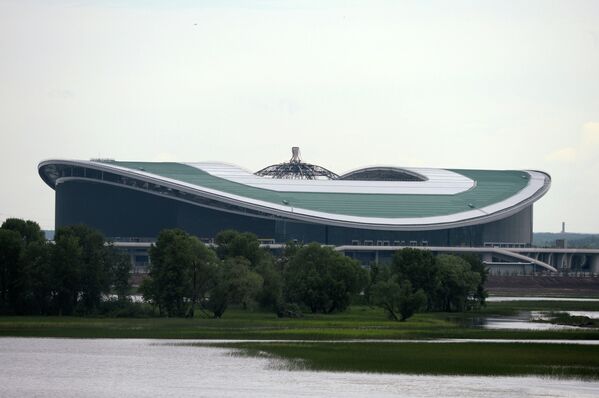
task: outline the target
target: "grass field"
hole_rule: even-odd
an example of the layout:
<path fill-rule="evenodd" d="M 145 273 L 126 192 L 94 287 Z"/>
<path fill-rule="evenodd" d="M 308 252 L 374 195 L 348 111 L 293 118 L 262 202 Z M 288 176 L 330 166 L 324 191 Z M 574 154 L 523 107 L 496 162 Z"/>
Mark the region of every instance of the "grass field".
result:
<path fill-rule="evenodd" d="M 408 341 L 419 339 L 557 339 L 574 340 L 599 339 L 599 328 L 580 328 L 565 330 L 491 330 L 467 326 L 470 319 L 487 315 L 507 315 L 526 310 L 556 311 L 571 310 L 598 311 L 598 302 L 492 302 L 481 311 L 472 313 L 429 313 L 417 314 L 405 322 L 388 321 L 381 309 L 362 306 L 356 306 L 343 313 L 330 315 L 310 314 L 298 319 L 278 318 L 272 313 L 228 310 L 222 319 L 134 318 L 26 317 L 0 317 L 0 336 L 92 338 L 128 338 L 248 340 L 242 343 L 221 342 L 217 345 L 235 348 L 241 355 L 269 355 L 286 359 L 297 368 L 324 370 L 431 374 L 510 375 L 541 375 L 559 377 L 599 378 L 599 346 L 586 346 L 570 344 L 510 343 L 425 343 Z M 269 343 L 250 340 L 308 340 L 304 342 Z M 348 340 L 375 340 L 392 339 L 398 342 L 342 342 Z M 322 340 L 338 340 L 334 344 Z"/>
<path fill-rule="evenodd" d="M 425 374 L 514 376 L 533 375 L 564 378 L 599 379 L 599 346 L 564 345 L 560 344 L 494 343 L 353 343 L 250 343 L 239 343 L 219 344 L 219 346 L 239 349 L 238 355 L 272 356 L 278 358 L 287 359 L 291 369 L 305 369 L 314 370 Z"/>
<path fill-rule="evenodd" d="M 117 318 L 43 317 L 0 317 L 0 336 L 72 337 L 77 338 L 156 338 L 181 339 L 302 339 L 319 340 L 342 339 L 411 339 L 434 338 L 501 338 L 524 339 L 599 339 L 599 330 L 584 329 L 539 331 L 518 330 L 489 330 L 465 326 L 469 318 L 489 314 L 512 314 L 515 306 L 518 310 L 535 309 L 554 311 L 568 309 L 575 310 L 599 310 L 599 303 L 587 302 L 551 303 L 545 302 L 518 302 L 514 303 L 491 303 L 482 312 L 457 314 L 435 313 L 417 314 L 406 322 L 388 321 L 381 309 L 363 306 L 351 308 L 344 313 L 327 315 L 309 314 L 300 319 L 278 318 L 272 313 L 228 310 L 222 319 L 143 318 L 139 319 Z"/>

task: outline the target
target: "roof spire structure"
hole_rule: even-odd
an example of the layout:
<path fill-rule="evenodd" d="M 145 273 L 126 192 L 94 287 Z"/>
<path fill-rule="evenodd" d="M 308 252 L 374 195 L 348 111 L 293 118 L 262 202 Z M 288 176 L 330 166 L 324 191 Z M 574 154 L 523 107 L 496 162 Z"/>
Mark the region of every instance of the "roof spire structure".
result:
<path fill-rule="evenodd" d="M 290 159 L 290 163 L 301 163 L 300 147 L 292 147 L 292 158 Z"/>
<path fill-rule="evenodd" d="M 292 157 L 289 162 L 272 165 L 262 169 L 255 173 L 256 175 L 275 179 L 304 179 L 308 180 L 323 179 L 338 179 L 338 175 L 320 166 L 302 162 L 299 147 L 292 147 Z"/>

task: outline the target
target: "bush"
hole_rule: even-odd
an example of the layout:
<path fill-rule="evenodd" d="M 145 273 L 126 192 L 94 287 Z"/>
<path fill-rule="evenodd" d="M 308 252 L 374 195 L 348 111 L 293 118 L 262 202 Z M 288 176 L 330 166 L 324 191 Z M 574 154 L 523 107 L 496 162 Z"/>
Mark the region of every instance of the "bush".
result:
<path fill-rule="evenodd" d="M 97 315 L 108 317 L 121 318 L 145 318 L 155 316 L 151 306 L 145 303 L 134 302 L 127 300 L 110 299 L 110 300 L 103 301 L 99 307 Z"/>

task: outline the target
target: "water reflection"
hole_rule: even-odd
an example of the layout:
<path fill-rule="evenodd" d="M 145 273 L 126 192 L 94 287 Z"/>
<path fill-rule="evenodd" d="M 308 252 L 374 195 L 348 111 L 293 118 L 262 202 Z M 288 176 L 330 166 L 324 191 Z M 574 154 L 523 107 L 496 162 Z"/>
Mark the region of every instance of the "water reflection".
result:
<path fill-rule="evenodd" d="M 561 312 L 565 312 L 572 316 L 585 316 L 592 319 L 599 319 L 599 311 L 559 311 Z"/>
<path fill-rule="evenodd" d="M 583 298 L 561 297 L 547 297 L 525 296 L 491 296 L 485 299 L 488 302 L 495 302 L 518 301 L 554 301 L 577 302 L 599 302 L 599 298 Z"/>
<path fill-rule="evenodd" d="M 599 396 L 599 383 L 526 377 L 471 377 L 394 375 L 328 372 L 296 372 L 281 370 L 281 365 L 267 358 L 239 357 L 229 355 L 231 351 L 225 349 L 166 344 L 158 340 L 87 339 L 0 338 L 0 357 L 3 361 L 0 376 L 0 397 L 42 396 L 47 397 L 145 397 L 149 396 L 172 397 L 322 397 L 402 396 L 417 397 L 547 397 L 594 397 Z"/>
<path fill-rule="evenodd" d="M 522 312 L 514 316 L 488 317 L 482 318 L 482 322 L 481 326 L 486 329 L 507 330 L 554 330 L 581 329 L 575 326 L 554 324 L 545 322 L 536 322 L 532 319 L 544 319 L 546 318 L 544 313 Z"/>
<path fill-rule="evenodd" d="M 521 311 L 515 315 L 476 315 L 469 317 L 448 317 L 447 319 L 457 323 L 463 327 L 477 327 L 486 329 L 503 330 L 569 330 L 576 329 L 580 330 L 582 328 L 575 326 L 554 324 L 547 322 L 538 322 L 538 320 L 547 320 L 549 312 L 541 311 Z M 561 311 L 572 313 L 577 311 Z"/>

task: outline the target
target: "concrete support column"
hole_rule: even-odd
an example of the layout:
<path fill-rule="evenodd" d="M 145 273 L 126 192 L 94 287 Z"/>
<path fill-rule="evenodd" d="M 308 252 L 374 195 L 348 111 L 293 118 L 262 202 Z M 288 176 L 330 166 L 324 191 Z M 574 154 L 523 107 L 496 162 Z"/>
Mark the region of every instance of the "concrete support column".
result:
<path fill-rule="evenodd" d="M 567 270 L 571 270 L 572 268 L 572 262 L 574 255 L 572 254 L 568 254 L 566 255 L 567 261 Z"/>
<path fill-rule="evenodd" d="M 595 274 L 599 274 L 599 255 L 595 254 L 595 255 L 590 256 L 590 272 Z"/>

